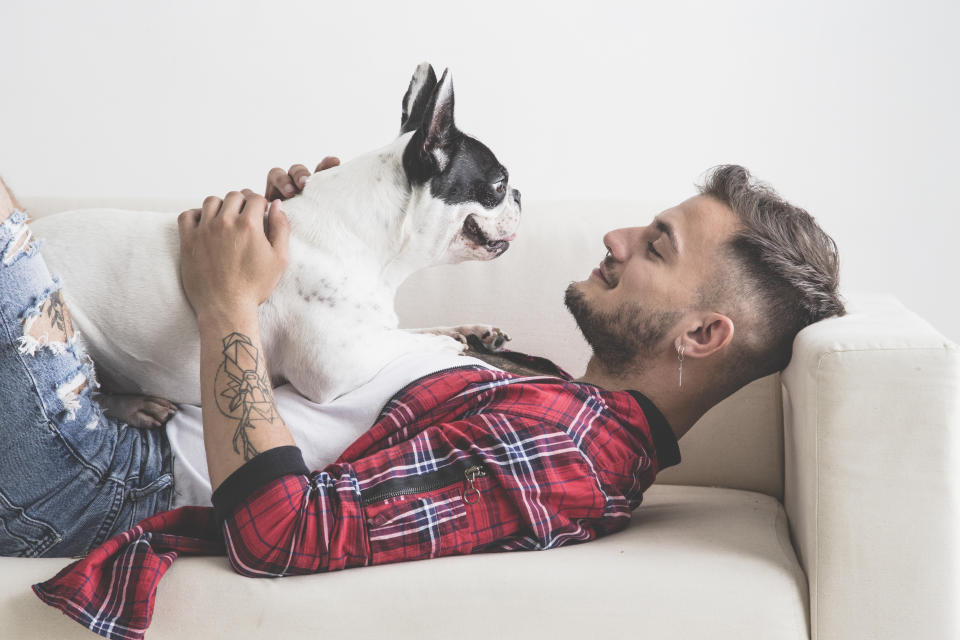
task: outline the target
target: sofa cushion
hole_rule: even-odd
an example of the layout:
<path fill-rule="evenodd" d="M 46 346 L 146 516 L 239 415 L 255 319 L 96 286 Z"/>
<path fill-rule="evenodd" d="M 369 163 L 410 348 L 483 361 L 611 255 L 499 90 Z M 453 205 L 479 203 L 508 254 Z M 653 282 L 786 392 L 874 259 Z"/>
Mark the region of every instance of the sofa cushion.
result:
<path fill-rule="evenodd" d="M 180 558 L 161 583 L 149 638 L 228 637 L 236 638 L 289 637 L 372 637 L 543 638 L 570 637 L 624 637 L 626 629 L 641 637 L 738 639 L 757 636 L 770 640 L 807 638 L 806 581 L 791 547 L 783 509 L 778 501 L 756 492 L 673 485 L 654 485 L 627 530 L 590 543 L 541 552 L 492 553 L 355 569 L 322 575 L 263 580 L 240 577 L 232 572 L 224 558 Z M 4 633 L 17 638 L 92 638 L 90 633 L 35 597 L 28 586 L 51 576 L 67 563 L 66 559 L 2 559 L 0 563 L 0 620 L 4 620 Z"/>

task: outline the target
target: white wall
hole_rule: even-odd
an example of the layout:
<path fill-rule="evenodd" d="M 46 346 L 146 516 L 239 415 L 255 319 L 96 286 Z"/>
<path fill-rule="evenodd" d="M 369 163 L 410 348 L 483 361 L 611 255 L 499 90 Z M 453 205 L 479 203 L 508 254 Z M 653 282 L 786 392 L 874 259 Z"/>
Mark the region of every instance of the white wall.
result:
<path fill-rule="evenodd" d="M 243 186 L 261 187 L 268 167 L 315 161 L 330 153 L 346 158 L 386 143 L 398 130 L 400 100 L 414 66 L 423 59 L 454 70 L 459 125 L 487 142 L 507 165 L 526 198 L 683 200 L 706 168 L 723 162 L 739 162 L 815 215 L 841 247 L 843 290 L 890 291 L 955 341 L 960 341 L 957 175 L 960 168 L 959 4 L 955 2 L 783 2 L 761 1 L 623 3 L 493 2 L 364 3 L 356 2 L 92 2 L 3 0 L 0 11 L 0 172 L 21 195 L 186 195 L 198 198 Z"/>

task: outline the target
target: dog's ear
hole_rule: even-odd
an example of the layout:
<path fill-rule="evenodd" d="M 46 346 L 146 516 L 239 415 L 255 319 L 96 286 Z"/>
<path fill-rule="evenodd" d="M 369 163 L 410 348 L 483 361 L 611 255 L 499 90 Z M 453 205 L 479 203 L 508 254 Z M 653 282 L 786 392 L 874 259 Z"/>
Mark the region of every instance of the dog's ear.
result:
<path fill-rule="evenodd" d="M 445 169 L 454 150 L 454 146 L 459 135 L 454 123 L 454 94 L 451 74 L 445 69 L 429 98 L 420 124 L 406 147 L 403 158 L 403 164 L 409 178 L 416 183 L 424 182 L 434 175 L 440 173 Z"/>
<path fill-rule="evenodd" d="M 417 68 L 412 77 L 408 88 L 402 100 L 401 134 L 416 130 L 422 122 L 427 105 L 433 91 L 437 84 L 437 79 L 433 68 L 429 63 L 423 62 Z"/>

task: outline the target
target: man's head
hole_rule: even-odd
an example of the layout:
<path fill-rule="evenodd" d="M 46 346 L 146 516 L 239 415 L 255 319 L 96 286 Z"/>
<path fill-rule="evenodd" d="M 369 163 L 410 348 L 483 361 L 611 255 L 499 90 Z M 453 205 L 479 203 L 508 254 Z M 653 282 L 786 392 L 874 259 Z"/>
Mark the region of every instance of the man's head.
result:
<path fill-rule="evenodd" d="M 699 194 L 659 214 L 649 226 L 614 230 L 603 237 L 609 254 L 588 280 L 569 285 L 565 301 L 594 351 L 596 359 L 609 375 L 640 373 L 646 365 L 684 346 L 684 357 L 708 358 L 717 381 L 727 394 L 754 379 L 781 369 L 789 362 L 794 336 L 805 326 L 823 318 L 845 313 L 838 295 L 838 258 L 835 244 L 806 212 L 785 202 L 773 190 L 752 180 L 747 170 L 734 164 L 714 168 Z"/>

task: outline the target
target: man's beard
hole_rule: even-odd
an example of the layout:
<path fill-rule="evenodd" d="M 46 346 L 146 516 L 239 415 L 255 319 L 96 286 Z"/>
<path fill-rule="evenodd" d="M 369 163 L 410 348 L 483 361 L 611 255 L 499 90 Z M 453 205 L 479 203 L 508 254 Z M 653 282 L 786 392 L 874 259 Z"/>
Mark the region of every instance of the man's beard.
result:
<path fill-rule="evenodd" d="M 649 311 L 637 302 L 624 302 L 613 312 L 601 312 L 589 307 L 586 297 L 574 282 L 566 289 L 565 302 L 597 359 L 607 373 L 618 375 L 628 372 L 637 373 L 643 369 L 646 361 L 654 357 L 656 349 L 669 330 L 682 316 L 682 311 Z"/>

